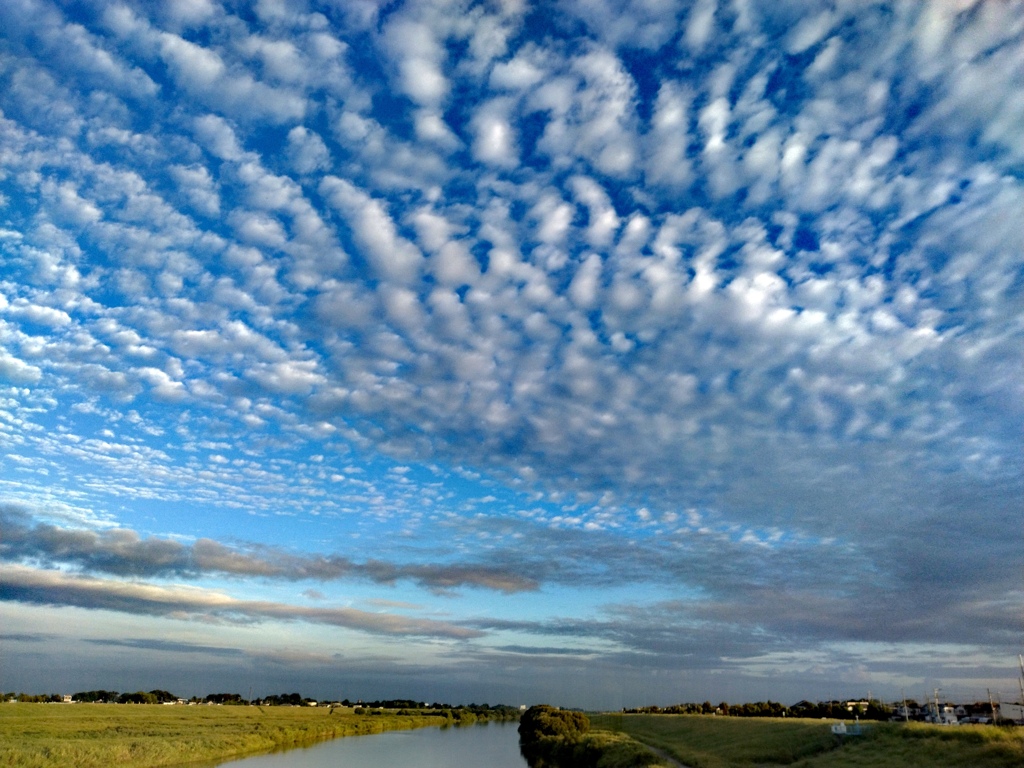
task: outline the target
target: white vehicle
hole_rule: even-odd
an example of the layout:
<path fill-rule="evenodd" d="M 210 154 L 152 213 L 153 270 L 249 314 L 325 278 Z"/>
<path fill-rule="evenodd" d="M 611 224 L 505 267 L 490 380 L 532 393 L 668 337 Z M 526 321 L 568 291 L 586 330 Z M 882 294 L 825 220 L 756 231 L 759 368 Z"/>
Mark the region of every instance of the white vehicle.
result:
<path fill-rule="evenodd" d="M 925 717 L 925 722 L 944 725 L 958 725 L 959 723 L 954 707 L 948 705 L 942 706 L 929 705 L 927 709 L 928 713 Z"/>
<path fill-rule="evenodd" d="M 1004 703 L 997 704 L 997 716 L 999 720 L 1009 720 L 1020 724 L 1024 724 L 1024 705 L 1020 704 Z"/>

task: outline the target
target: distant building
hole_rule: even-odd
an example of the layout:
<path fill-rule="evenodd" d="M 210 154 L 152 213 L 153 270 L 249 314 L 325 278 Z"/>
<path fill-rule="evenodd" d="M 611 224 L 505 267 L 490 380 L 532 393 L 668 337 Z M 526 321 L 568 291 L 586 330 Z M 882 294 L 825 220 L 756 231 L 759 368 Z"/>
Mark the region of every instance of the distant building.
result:
<path fill-rule="evenodd" d="M 1024 705 L 1018 704 L 1000 703 L 997 707 L 997 716 L 999 720 L 1007 720 L 1012 721 L 1018 724 L 1024 724 Z"/>
<path fill-rule="evenodd" d="M 918 707 L 913 707 L 902 704 L 898 704 L 894 710 L 894 718 L 900 720 L 917 719 L 922 715 L 922 710 Z"/>

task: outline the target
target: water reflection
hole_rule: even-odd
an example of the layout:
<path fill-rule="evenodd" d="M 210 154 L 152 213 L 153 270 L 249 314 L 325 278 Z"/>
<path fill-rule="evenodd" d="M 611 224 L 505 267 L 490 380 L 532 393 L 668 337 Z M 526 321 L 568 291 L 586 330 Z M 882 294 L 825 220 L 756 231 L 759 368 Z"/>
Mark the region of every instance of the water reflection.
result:
<path fill-rule="evenodd" d="M 257 756 L 222 764 L 221 768 L 333 768 L 443 768 L 526 768 L 526 763 L 519 751 L 517 723 L 490 723 L 460 728 L 423 728 L 410 731 L 395 731 L 372 735 L 341 738 L 306 748 L 297 748 L 286 752 Z"/>

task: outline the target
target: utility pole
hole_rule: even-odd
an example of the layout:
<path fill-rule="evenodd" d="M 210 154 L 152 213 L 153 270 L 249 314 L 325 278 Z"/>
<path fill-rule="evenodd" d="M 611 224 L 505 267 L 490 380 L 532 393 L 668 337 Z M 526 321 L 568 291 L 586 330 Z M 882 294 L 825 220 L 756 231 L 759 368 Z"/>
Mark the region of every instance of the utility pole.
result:
<path fill-rule="evenodd" d="M 1024 707 L 1024 654 L 1019 654 L 1018 656 L 1020 668 L 1019 687 L 1020 687 L 1021 703 Z"/>

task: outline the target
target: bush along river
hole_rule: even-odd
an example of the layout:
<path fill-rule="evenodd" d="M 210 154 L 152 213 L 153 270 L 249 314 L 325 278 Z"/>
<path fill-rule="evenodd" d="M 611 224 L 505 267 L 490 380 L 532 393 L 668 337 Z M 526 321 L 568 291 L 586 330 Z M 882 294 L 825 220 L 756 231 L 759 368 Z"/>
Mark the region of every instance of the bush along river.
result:
<path fill-rule="evenodd" d="M 557 709 L 546 705 L 531 706 L 523 715 L 518 728 L 521 750 L 530 768 L 662 768 L 675 764 L 625 734 L 606 731 L 591 731 L 589 719 L 581 712 Z"/>
<path fill-rule="evenodd" d="M 346 737 L 308 747 L 252 757 L 221 764 L 220 768 L 333 768 L 340 766 L 347 768 L 445 768 L 526 768 L 527 764 L 520 751 L 516 722 L 491 722 L 483 724 L 440 728 L 423 728 L 406 731 L 392 731 L 374 735 Z"/>

